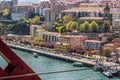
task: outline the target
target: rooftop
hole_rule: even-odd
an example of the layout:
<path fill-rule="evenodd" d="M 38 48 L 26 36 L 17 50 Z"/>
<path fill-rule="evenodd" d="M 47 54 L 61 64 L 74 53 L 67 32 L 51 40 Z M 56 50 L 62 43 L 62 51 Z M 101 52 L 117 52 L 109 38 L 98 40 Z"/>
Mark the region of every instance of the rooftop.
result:
<path fill-rule="evenodd" d="M 74 8 L 68 9 L 61 12 L 103 12 L 103 8 L 101 7 L 76 7 Z"/>
<path fill-rule="evenodd" d="M 22 4 L 24 5 L 20 4 L 18 5 L 14 5 L 14 7 L 22 7 L 20 6 L 29 7 L 33 7 L 33 5 L 29 4 L 31 5 Z"/>
<path fill-rule="evenodd" d="M 44 34 L 48 35 L 59 36 L 60 34 L 56 32 L 46 32 L 48 31 L 44 32 Z"/>
<path fill-rule="evenodd" d="M 98 43 L 102 43 L 102 41 L 94 40 L 85 40 L 85 42 L 91 42 Z"/>
<path fill-rule="evenodd" d="M 118 47 L 117 50 L 120 50 L 120 47 Z"/>
<path fill-rule="evenodd" d="M 112 42 L 116 41 L 120 41 L 120 38 L 115 38 Z"/>
<path fill-rule="evenodd" d="M 99 20 L 97 19 L 102 20 L 104 18 L 102 17 L 82 17 L 78 19 L 93 19 L 91 20 L 95 19 L 93 20 Z"/>
<path fill-rule="evenodd" d="M 31 25 L 31 27 L 37 27 L 42 28 L 42 26 L 38 25 Z"/>
<path fill-rule="evenodd" d="M 63 46 L 64 45 L 71 45 L 67 43 L 62 43 Z M 62 44 L 60 42 L 55 43 L 57 44 Z"/>
<path fill-rule="evenodd" d="M 69 38 L 72 37 L 70 38 L 74 37 L 77 38 L 86 37 L 88 36 L 76 35 L 65 35 L 61 37 L 65 37 Z"/>
<path fill-rule="evenodd" d="M 92 7 L 90 6 L 94 7 L 92 6 L 96 7 L 97 6 L 98 8 L 99 5 L 95 3 L 81 3 L 80 6 L 85 6 L 88 7 L 86 6 Z"/>
<path fill-rule="evenodd" d="M 120 21 L 120 19 L 116 19 L 113 21 Z"/>
<path fill-rule="evenodd" d="M 108 44 L 103 45 L 105 46 L 114 46 L 114 44 L 112 43 L 108 43 Z"/>

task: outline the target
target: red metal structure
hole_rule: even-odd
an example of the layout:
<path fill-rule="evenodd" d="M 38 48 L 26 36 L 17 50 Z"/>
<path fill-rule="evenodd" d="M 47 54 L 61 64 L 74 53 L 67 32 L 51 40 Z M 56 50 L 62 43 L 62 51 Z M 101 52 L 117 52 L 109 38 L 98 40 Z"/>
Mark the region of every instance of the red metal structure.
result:
<path fill-rule="evenodd" d="M 17 75 L 21 75 L 25 74 L 36 73 L 29 67 L 28 66 L 28 65 L 17 56 L 4 42 L 0 39 L 0 55 L 6 60 L 8 64 L 5 69 L 0 68 L 0 77 L 4 77 Z M 33 75 L 35 76 L 29 76 L 16 78 L 6 79 L 1 79 L 4 80 L 41 80 L 38 75 Z"/>

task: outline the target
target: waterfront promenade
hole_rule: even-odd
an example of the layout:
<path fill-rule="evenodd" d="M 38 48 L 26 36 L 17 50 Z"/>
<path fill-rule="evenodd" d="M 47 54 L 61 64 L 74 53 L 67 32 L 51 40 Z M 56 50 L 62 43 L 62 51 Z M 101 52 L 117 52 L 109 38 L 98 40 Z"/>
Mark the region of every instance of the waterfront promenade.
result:
<path fill-rule="evenodd" d="M 41 49 L 31 48 L 24 46 L 16 45 L 8 43 L 7 44 L 8 46 L 19 49 L 32 52 L 32 53 L 36 52 L 34 53 L 38 53 L 38 54 L 47 56 L 59 59 L 71 62 L 80 62 L 85 64 L 89 66 L 94 66 L 96 63 L 94 59 L 85 58 L 83 57 L 84 58 L 80 57 L 82 58 L 77 58 L 74 56 L 68 56 L 64 54 L 60 53 L 57 53 L 57 54 L 53 52 L 51 52 L 47 50 Z M 103 61 L 105 66 L 111 66 L 120 65 L 112 62 L 106 62 L 105 60 Z M 116 66 L 119 71 L 120 71 L 120 66 Z M 96 57 L 97 57 L 97 56 L 96 55 Z"/>
<path fill-rule="evenodd" d="M 46 50 L 42 50 L 31 48 L 21 46 L 7 43 L 8 46 L 15 48 L 24 50 L 29 51 L 34 53 L 34 52 L 39 54 L 42 55 L 43 55 L 55 58 L 60 59 L 67 61 L 74 62 L 79 62 L 93 66 L 95 65 L 95 61 L 93 60 L 92 60 L 85 58 L 80 58 L 78 59 L 72 56 L 68 56 L 64 54 L 60 53 L 57 54 L 53 52 L 50 52 Z"/>

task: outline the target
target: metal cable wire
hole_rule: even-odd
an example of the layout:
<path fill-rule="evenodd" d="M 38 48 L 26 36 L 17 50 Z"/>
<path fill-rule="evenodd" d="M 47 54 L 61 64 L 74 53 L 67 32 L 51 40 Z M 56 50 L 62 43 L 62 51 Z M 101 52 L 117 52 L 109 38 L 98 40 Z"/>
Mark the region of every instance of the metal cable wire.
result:
<path fill-rule="evenodd" d="M 61 73 L 70 72 L 77 71 L 86 70 L 90 70 L 94 68 L 81 68 L 79 69 L 66 70 L 56 71 L 48 72 L 36 73 L 25 74 L 19 75 L 10 76 L 0 77 L 0 80 L 3 79 L 7 79 L 16 78 L 25 77 L 39 75 L 44 75 L 48 74 Z"/>

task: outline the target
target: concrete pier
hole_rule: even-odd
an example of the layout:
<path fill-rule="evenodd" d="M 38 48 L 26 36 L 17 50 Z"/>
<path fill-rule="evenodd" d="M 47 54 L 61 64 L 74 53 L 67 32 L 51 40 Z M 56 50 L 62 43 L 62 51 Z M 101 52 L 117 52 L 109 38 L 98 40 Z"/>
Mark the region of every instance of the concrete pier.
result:
<path fill-rule="evenodd" d="M 78 59 L 73 57 L 65 56 L 62 54 L 57 54 L 46 51 L 34 49 L 20 46 L 19 45 L 7 44 L 9 46 L 13 48 L 19 49 L 27 51 L 34 53 L 34 52 L 40 54 L 38 55 L 42 55 L 54 58 L 66 61 L 71 62 L 80 62 L 86 65 L 90 66 L 94 66 L 95 65 L 95 61 L 85 58 L 82 58 Z"/>
<path fill-rule="evenodd" d="M 32 52 L 33 54 L 34 52 L 40 54 L 38 55 L 42 55 L 54 58 L 66 61 L 73 62 L 80 62 L 88 66 L 95 66 L 96 63 L 95 60 L 90 59 L 86 58 L 82 58 L 78 59 L 73 57 L 67 56 L 64 55 L 59 53 L 57 54 L 46 51 L 34 49 L 35 48 L 30 48 L 19 46 L 20 45 L 6 44 L 9 46 L 13 48 L 19 49 Z M 104 65 L 107 66 L 115 66 L 116 64 L 116 63 L 110 62 L 108 62 L 104 61 Z M 117 64 L 119 66 L 116 66 L 119 71 L 120 71 L 120 65 L 119 67 L 120 64 Z"/>

